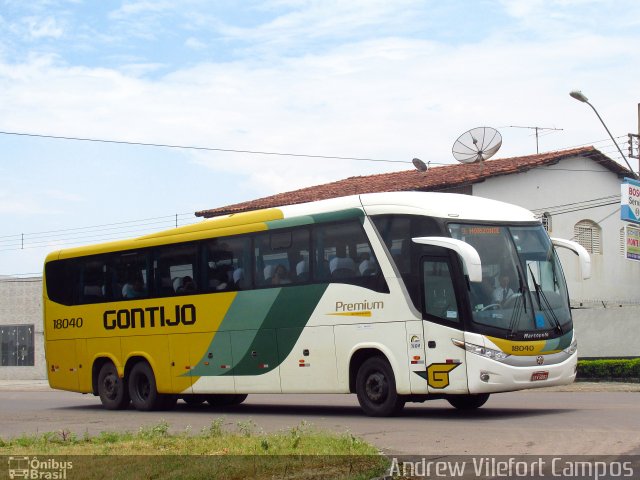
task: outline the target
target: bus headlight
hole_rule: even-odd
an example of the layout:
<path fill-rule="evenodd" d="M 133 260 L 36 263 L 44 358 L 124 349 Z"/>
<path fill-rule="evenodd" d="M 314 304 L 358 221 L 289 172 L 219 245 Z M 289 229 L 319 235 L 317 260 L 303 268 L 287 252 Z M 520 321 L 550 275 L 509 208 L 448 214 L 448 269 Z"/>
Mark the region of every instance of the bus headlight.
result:
<path fill-rule="evenodd" d="M 573 355 L 577 350 L 577 340 L 574 339 L 570 345 L 570 346 L 563 350 L 563 352 L 567 353 L 569 355 Z"/>
<path fill-rule="evenodd" d="M 494 360 L 498 361 L 502 361 L 509 357 L 510 355 L 498 350 L 493 349 L 477 345 L 470 343 L 452 339 L 453 343 L 457 346 L 464 349 L 468 352 Z"/>

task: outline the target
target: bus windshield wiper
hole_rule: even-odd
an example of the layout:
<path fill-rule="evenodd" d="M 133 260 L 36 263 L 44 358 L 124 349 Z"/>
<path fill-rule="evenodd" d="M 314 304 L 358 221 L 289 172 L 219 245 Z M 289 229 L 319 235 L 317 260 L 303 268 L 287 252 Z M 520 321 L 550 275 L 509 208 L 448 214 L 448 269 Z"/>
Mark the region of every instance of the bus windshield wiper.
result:
<path fill-rule="evenodd" d="M 522 273 L 520 265 L 515 269 L 517 270 L 519 285 L 519 291 L 520 296 L 516 299 L 510 321 L 509 327 L 510 331 L 509 336 L 513 338 L 518 327 L 520 320 L 520 316 L 521 310 L 520 303 L 522 300 L 522 307 L 526 315 L 527 311 L 525 291 L 525 286 Z"/>
<path fill-rule="evenodd" d="M 556 327 L 560 334 L 564 333 L 563 329 L 552 307 L 540 285 L 537 283 L 536 278 L 532 270 L 530 265 L 528 265 L 529 272 L 530 272 L 536 293 L 539 309 L 544 313 L 548 313 L 551 317 Z"/>

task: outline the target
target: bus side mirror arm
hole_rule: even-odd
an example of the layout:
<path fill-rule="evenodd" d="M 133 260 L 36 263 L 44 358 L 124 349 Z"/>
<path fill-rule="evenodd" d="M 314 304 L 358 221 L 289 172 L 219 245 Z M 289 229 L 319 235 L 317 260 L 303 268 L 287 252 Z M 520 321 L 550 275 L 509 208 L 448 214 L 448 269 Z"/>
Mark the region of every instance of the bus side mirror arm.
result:
<path fill-rule="evenodd" d="M 591 277 L 591 259 L 589 254 L 585 248 L 576 242 L 568 240 L 556 238 L 551 238 L 552 243 L 555 247 L 560 248 L 565 248 L 570 250 L 578 255 L 583 279 L 587 279 Z"/>
<path fill-rule="evenodd" d="M 481 259 L 476 249 L 469 244 L 463 241 L 447 237 L 417 237 L 412 239 L 413 242 L 426 245 L 431 245 L 445 248 L 456 252 L 462 260 L 465 272 L 471 282 L 482 283 L 482 276 Z"/>

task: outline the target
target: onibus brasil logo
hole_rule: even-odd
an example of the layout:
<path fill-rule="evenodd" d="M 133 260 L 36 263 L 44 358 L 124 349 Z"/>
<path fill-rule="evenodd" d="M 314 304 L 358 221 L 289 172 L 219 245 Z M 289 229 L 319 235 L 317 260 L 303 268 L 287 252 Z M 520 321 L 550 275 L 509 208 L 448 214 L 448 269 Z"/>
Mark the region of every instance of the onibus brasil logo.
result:
<path fill-rule="evenodd" d="M 10 456 L 8 459 L 8 471 L 10 479 L 24 478 L 29 479 L 56 480 L 62 480 L 67 479 L 67 471 L 73 468 L 72 461 L 61 461 L 54 459 L 39 460 L 37 457 L 19 456 Z"/>

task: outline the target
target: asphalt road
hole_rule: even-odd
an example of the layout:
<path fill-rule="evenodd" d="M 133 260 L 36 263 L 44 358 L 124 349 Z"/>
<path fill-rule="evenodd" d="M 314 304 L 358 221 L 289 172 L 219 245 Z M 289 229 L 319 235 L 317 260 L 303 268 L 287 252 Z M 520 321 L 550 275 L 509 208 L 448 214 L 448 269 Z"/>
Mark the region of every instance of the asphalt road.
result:
<path fill-rule="evenodd" d="M 223 419 L 225 429 L 238 429 L 238 422 L 254 422 L 256 431 L 269 432 L 288 429 L 304 421 L 318 428 L 338 432 L 350 432 L 377 446 L 386 454 L 436 455 L 521 455 L 569 455 L 576 454 L 599 455 L 640 454 L 640 394 L 636 392 L 588 392 L 528 391 L 493 395 L 484 407 L 472 413 L 458 412 L 442 399 L 421 404 L 408 404 L 401 416 L 393 418 L 370 418 L 362 415 L 354 395 L 250 395 L 244 404 L 230 409 L 203 407 L 192 408 L 181 402 L 173 412 L 105 411 L 97 398 L 92 396 L 44 389 L 44 391 L 0 391 L 0 437 L 7 438 L 23 434 L 67 429 L 79 434 L 96 434 L 102 431 L 131 431 L 166 420 L 175 432 L 189 427 L 195 433 L 219 417 Z"/>

